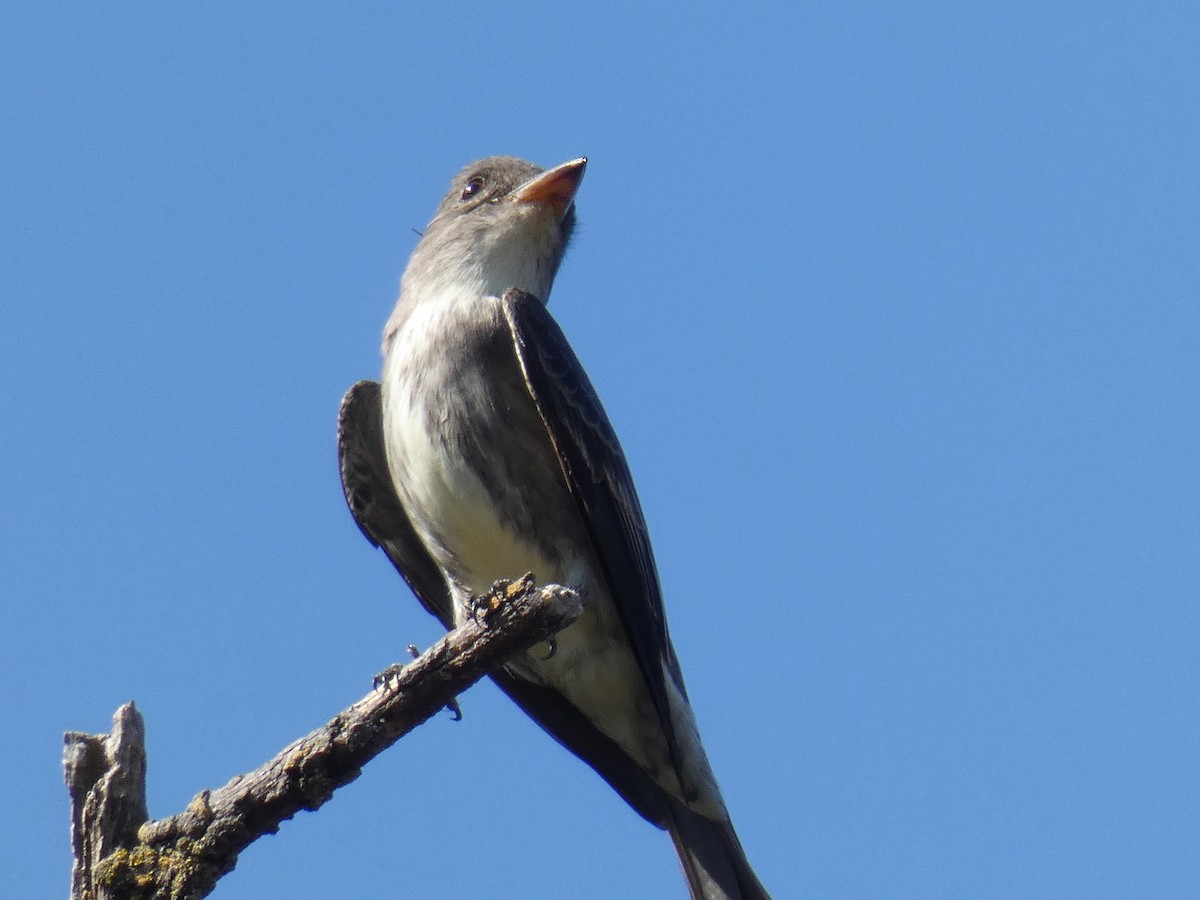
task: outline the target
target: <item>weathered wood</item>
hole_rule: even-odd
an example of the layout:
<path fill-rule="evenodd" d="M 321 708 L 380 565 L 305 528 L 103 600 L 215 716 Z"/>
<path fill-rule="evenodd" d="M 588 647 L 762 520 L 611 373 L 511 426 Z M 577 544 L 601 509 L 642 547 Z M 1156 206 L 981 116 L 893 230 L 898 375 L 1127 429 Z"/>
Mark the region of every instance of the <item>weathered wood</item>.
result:
<path fill-rule="evenodd" d="M 72 838 L 75 854 L 71 900 L 196 900 L 209 894 L 220 877 L 235 866 L 239 853 L 260 836 L 275 832 L 281 822 L 303 809 L 316 810 L 339 788 L 358 777 L 364 764 L 411 730 L 454 701 L 454 697 L 515 654 L 550 638 L 580 615 L 583 604 L 575 593 L 553 585 L 538 590 L 528 576 L 512 584 L 502 583 L 480 604 L 478 618 L 452 631 L 407 666 L 390 668 L 374 691 L 307 736 L 296 741 L 252 773 L 237 776 L 219 790 L 199 792 L 183 812 L 159 821 L 146 821 L 144 735 L 141 717 L 130 703 L 117 711 L 111 735 L 68 734 L 65 766 L 72 802 Z"/>
<path fill-rule="evenodd" d="M 115 896 L 93 882 L 94 869 L 101 860 L 136 844 L 138 828 L 147 820 L 145 789 L 146 762 L 143 719 L 130 702 L 118 709 L 113 718 L 113 729 L 108 735 L 91 735 L 72 731 L 65 735 L 64 768 L 72 809 L 71 836 L 73 856 L 71 897 L 104 900 Z"/>

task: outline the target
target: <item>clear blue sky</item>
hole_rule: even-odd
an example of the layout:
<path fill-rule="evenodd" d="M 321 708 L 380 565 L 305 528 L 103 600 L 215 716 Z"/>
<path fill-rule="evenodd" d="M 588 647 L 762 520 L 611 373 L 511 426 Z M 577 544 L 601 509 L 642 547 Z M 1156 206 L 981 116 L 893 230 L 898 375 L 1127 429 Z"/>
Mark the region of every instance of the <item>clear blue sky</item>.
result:
<path fill-rule="evenodd" d="M 5 890 L 22 898 L 63 897 L 68 883 L 67 810 L 58 761 L 63 730 L 105 731 L 115 706 L 134 698 L 148 719 L 150 813 L 161 817 L 258 763 L 368 690 L 373 674 L 438 634 L 381 554 L 367 546 L 343 506 L 335 464 L 334 419 L 342 390 L 378 372 L 378 340 L 407 257 L 453 172 L 477 156 L 510 152 L 547 165 L 587 154 L 578 232 L 551 304 L 594 379 L 629 454 L 655 541 L 674 635 L 710 754 L 749 854 L 778 898 L 1200 897 L 1200 15 L 1193 4 L 923 4 L 631 5 L 357 4 L 321 10 L 288 3 L 123 4 L 11 2 L 0 7 L 0 385 L 3 738 Z M 671 845 L 488 684 L 463 695 L 464 722 L 440 717 L 384 755 L 319 813 L 302 815 L 247 851 L 216 897 L 684 897 Z"/>

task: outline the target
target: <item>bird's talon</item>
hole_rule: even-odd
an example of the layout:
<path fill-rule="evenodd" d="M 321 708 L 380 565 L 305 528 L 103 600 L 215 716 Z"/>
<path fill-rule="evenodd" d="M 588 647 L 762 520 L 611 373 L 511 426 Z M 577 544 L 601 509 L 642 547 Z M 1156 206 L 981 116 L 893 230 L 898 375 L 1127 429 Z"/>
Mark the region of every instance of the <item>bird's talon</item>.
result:
<path fill-rule="evenodd" d="M 505 603 L 510 602 L 516 597 L 528 590 L 535 580 L 531 572 L 516 580 L 500 579 L 494 581 L 489 591 L 470 597 L 469 606 L 473 620 L 477 623 L 488 624 L 493 616 L 502 611 Z"/>
<path fill-rule="evenodd" d="M 491 592 L 470 597 L 469 605 L 472 618 L 477 624 L 487 624 L 495 613 L 500 609 L 500 599 L 499 590 L 494 586 Z"/>
<path fill-rule="evenodd" d="M 405 664 L 400 663 L 396 663 L 389 666 L 381 672 L 375 675 L 373 681 L 373 685 L 376 690 L 385 689 L 390 689 L 392 685 L 399 677 L 405 668 Z"/>
<path fill-rule="evenodd" d="M 407 668 L 408 664 L 396 663 L 391 665 L 381 672 L 374 676 L 373 683 L 375 689 L 390 689 L 403 671 Z M 464 717 L 457 698 L 452 698 L 445 706 L 453 714 L 453 721 L 461 721 Z M 407 649 L 413 661 L 420 657 L 420 649 L 414 644 L 408 644 Z"/>

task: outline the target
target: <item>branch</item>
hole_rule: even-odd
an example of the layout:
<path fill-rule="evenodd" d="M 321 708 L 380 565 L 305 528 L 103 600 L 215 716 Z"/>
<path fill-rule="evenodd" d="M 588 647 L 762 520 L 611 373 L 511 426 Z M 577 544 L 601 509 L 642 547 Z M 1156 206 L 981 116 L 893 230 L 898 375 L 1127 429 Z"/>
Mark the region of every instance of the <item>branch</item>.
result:
<path fill-rule="evenodd" d="M 335 790 L 359 777 L 361 767 L 404 735 L 454 701 L 454 697 L 514 655 L 548 639 L 579 617 L 583 604 L 573 591 L 552 585 L 538 590 L 529 574 L 513 584 L 501 582 L 480 602 L 478 618 L 452 631 L 406 667 L 394 666 L 376 681 L 383 685 L 304 738 L 297 740 L 251 774 L 239 775 L 217 791 L 200 791 L 183 812 L 163 820 L 146 821 L 144 728 L 141 717 L 131 702 L 117 711 L 111 735 L 67 734 L 64 764 L 72 805 L 72 900 L 193 900 L 209 895 L 219 878 L 233 868 L 241 851 L 302 809 L 315 810 L 329 800 Z"/>

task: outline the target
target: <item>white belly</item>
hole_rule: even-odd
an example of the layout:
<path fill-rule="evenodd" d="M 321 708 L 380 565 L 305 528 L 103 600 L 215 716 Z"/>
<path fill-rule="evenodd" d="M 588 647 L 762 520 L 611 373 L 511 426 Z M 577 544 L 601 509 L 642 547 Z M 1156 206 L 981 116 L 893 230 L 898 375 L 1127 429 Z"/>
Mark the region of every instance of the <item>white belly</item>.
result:
<path fill-rule="evenodd" d="M 531 542 L 522 539 L 501 521 L 495 500 L 467 460 L 446 442 L 446 410 L 430 409 L 427 399 L 451 389 L 441 383 L 442 371 L 434 364 L 422 373 L 422 391 L 416 391 L 406 384 L 403 369 L 409 345 L 424 341 L 429 331 L 444 324 L 443 320 L 455 312 L 454 307 L 430 304 L 414 313 L 397 334 L 384 368 L 384 425 L 390 474 L 398 493 L 415 526 L 437 562 L 467 596 L 483 593 L 499 578 L 514 579 L 532 571 L 540 583 L 565 583 L 572 575 L 549 561 Z M 476 303 L 489 303 L 489 298 L 479 298 Z M 464 611 L 455 611 L 459 622 Z"/>

